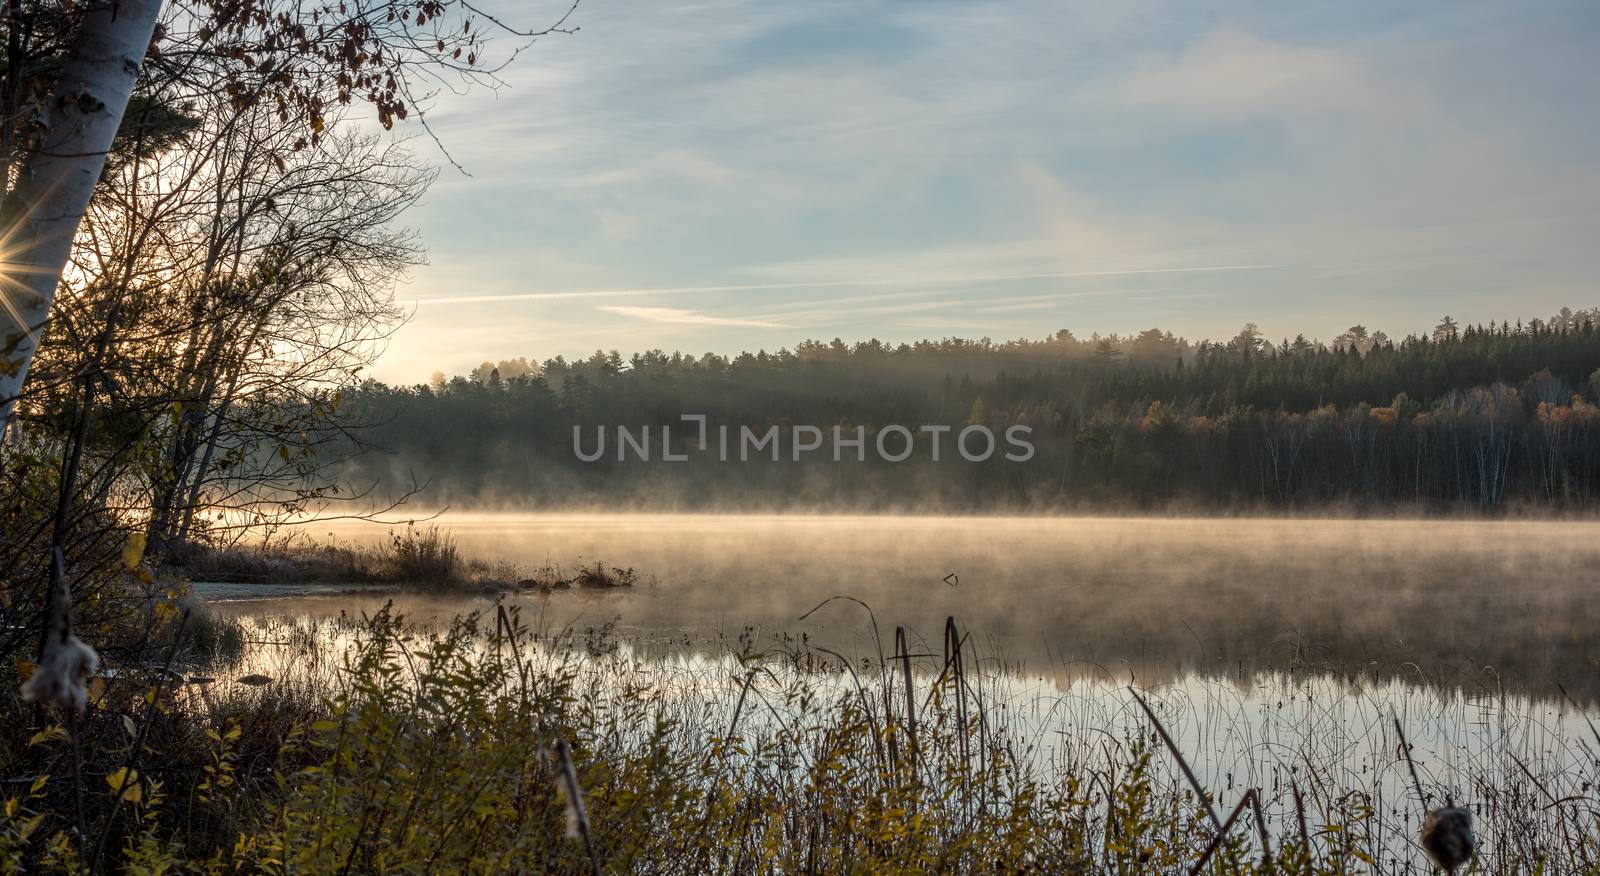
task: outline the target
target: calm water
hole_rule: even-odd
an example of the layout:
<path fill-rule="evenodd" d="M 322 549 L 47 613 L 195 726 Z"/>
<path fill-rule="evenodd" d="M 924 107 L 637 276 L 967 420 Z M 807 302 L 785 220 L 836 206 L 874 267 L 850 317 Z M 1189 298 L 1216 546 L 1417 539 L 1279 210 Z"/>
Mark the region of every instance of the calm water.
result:
<path fill-rule="evenodd" d="M 525 570 L 548 563 L 568 568 L 594 561 L 637 568 L 648 581 L 629 591 L 515 597 L 548 627 L 616 625 L 618 632 L 644 650 L 714 649 L 752 627 L 758 640 L 790 632 L 851 655 L 876 654 L 871 621 L 861 605 L 840 599 L 800 619 L 830 597 L 847 596 L 870 606 L 885 643 L 900 624 L 935 651 L 948 616 L 982 643 L 987 653 L 1035 673 L 1157 682 L 1194 674 L 1247 679 L 1259 670 L 1364 675 L 1480 692 L 1511 691 L 1554 695 L 1558 683 L 1582 698 L 1600 696 L 1600 527 L 1593 523 L 1440 521 L 524 514 L 451 514 L 436 521 L 455 534 L 465 556 L 515 561 Z M 234 608 L 253 615 L 320 616 L 374 609 L 391 597 L 412 616 L 446 615 L 491 604 L 485 599 L 324 592 L 275 598 L 274 588 L 202 587 L 202 596 L 250 600 Z M 385 526 L 344 523 L 314 527 L 310 534 L 347 542 L 385 539 Z"/>
<path fill-rule="evenodd" d="M 1392 723 L 1402 721 L 1429 794 L 1461 800 L 1476 812 L 1485 855 L 1535 831 L 1556 832 L 1564 810 L 1600 784 L 1600 710 L 1600 526 L 1584 523 L 517 514 L 452 514 L 437 521 L 455 534 L 464 555 L 534 566 L 598 563 L 636 568 L 647 580 L 631 590 L 503 597 L 545 635 L 539 659 L 578 662 L 580 688 L 599 700 L 625 698 L 642 687 L 664 692 L 674 719 L 689 727 L 723 728 L 751 678 L 751 728 L 796 718 L 775 705 L 795 680 L 820 692 L 816 704 L 853 695 L 845 674 L 808 672 L 794 655 L 832 652 L 855 660 L 870 684 L 879 649 L 892 654 L 897 624 L 908 628 L 919 693 L 935 685 L 947 616 L 969 636 L 965 650 L 990 723 L 1038 770 L 1115 771 L 1118 740 L 1149 729 L 1127 686 L 1143 687 L 1205 786 L 1224 802 L 1258 786 L 1274 834 L 1294 830 L 1290 782 L 1306 790 L 1319 810 L 1351 791 L 1371 802 L 1386 849 L 1384 872 L 1429 872 L 1414 839 L 1418 811 Z M 391 590 L 199 583 L 197 592 L 250 624 L 253 649 L 230 673 L 261 672 L 289 685 L 333 677 L 355 627 L 338 619 L 393 605 L 423 626 L 471 610 L 493 614 L 496 598 L 476 596 L 433 597 Z M 319 538 L 376 543 L 389 529 L 369 523 L 316 527 Z M 553 641 L 614 643 L 611 650 L 565 652 Z M 759 678 L 735 654 L 765 652 Z M 1161 782 L 1181 783 L 1163 752 Z M 1556 691 L 1559 683 L 1586 705 L 1576 710 Z"/>

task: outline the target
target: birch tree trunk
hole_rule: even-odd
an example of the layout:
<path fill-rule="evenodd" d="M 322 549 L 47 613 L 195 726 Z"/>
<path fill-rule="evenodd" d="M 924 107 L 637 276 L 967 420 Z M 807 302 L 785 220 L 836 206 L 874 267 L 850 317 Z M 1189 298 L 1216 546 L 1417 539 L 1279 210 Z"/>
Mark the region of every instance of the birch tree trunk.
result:
<path fill-rule="evenodd" d="M 70 252 L 71 243 L 92 196 L 153 35 L 161 0 L 89 0 L 81 25 L 58 82 L 41 114 L 44 127 L 39 148 L 26 156 L 4 210 L 3 246 L 0 250 L 0 395 L 0 423 L 9 424 Z"/>

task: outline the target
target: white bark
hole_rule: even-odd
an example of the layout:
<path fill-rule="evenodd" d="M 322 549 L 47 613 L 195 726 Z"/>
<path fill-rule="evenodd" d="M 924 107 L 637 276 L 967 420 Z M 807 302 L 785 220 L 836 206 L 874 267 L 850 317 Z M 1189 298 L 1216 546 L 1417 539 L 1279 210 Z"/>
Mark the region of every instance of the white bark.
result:
<path fill-rule="evenodd" d="M 154 30 L 161 0 L 89 0 L 77 38 L 42 115 L 46 126 L 39 149 L 25 158 L 9 201 L 22 211 L 5 231 L 0 256 L 0 407 L 0 423 L 8 422 L 34 354 L 81 218 L 86 210 L 122 118 Z"/>

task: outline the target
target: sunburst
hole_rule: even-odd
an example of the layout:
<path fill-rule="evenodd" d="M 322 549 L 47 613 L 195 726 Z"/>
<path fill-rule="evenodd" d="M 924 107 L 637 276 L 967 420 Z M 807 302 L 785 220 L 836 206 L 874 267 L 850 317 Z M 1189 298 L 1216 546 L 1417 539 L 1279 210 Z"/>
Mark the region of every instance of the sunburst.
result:
<path fill-rule="evenodd" d="M 61 268 L 38 264 L 32 256 L 42 241 L 37 232 L 33 214 L 39 204 L 49 203 L 52 192 L 58 182 L 49 187 L 25 193 L 22 198 L 30 206 L 14 219 L 0 228 L 0 308 L 10 325 L 0 327 L 0 351 L 9 358 L 18 346 L 38 344 L 38 334 L 48 316 L 48 307 L 31 319 L 27 312 L 38 308 L 37 301 L 50 302 L 53 298 L 54 287 L 41 292 L 35 278 L 48 277 L 53 287 L 61 275 Z M 21 362 L 7 362 L 7 371 L 12 374 L 25 369 L 31 350 Z M 9 197 L 19 197 L 15 188 Z M 0 399 L 0 404 L 9 404 L 8 400 Z M 78 223 L 73 223 L 74 232 Z"/>

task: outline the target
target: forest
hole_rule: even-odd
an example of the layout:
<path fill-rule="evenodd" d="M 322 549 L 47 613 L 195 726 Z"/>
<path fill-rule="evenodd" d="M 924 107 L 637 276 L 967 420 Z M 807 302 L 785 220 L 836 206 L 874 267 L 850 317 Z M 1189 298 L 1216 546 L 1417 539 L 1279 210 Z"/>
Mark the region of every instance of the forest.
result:
<path fill-rule="evenodd" d="M 405 388 L 368 381 L 349 394 L 346 416 L 365 427 L 338 451 L 355 483 L 417 485 L 423 503 L 505 507 L 604 505 L 679 507 L 1028 510 L 1260 510 L 1328 507 L 1496 513 L 1512 509 L 1578 510 L 1594 507 L 1600 474 L 1600 307 L 1517 321 L 1463 326 L 1447 315 L 1431 332 L 1396 340 L 1357 324 L 1327 344 L 1298 337 L 1271 344 L 1252 323 L 1230 340 L 1192 342 L 1156 328 L 1133 335 L 1079 339 L 1065 329 L 1041 340 L 948 339 L 897 345 L 807 341 L 789 349 L 732 356 L 597 351 L 588 359 L 486 362 L 466 375 Z M 1036 455 L 1025 464 L 919 453 L 900 463 L 827 452 L 737 463 L 693 452 L 699 433 L 679 418 L 703 414 L 710 423 L 757 430 L 802 423 L 872 437 L 890 424 L 986 425 L 997 435 L 1018 424 L 1029 428 Z M 674 464 L 608 455 L 582 463 L 574 452 L 575 427 L 592 447 L 595 430 L 620 427 L 670 433 L 688 459 Z"/>

